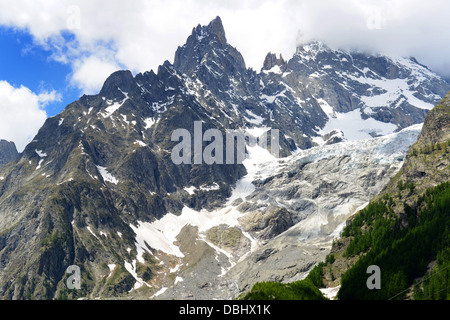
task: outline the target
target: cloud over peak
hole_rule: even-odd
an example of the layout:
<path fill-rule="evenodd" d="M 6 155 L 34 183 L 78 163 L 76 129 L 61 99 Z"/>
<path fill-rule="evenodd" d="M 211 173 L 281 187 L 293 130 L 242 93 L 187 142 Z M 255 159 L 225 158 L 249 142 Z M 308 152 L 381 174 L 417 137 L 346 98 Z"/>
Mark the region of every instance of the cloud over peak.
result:
<path fill-rule="evenodd" d="M 135 73 L 155 69 L 164 61 L 173 57 L 177 47 L 185 41 L 194 26 L 208 23 L 217 16 L 221 16 L 227 35 L 228 41 L 242 53 L 248 66 L 257 70 L 261 68 L 267 52 L 278 52 L 288 59 L 295 51 L 297 43 L 315 39 L 322 40 L 332 47 L 355 48 L 390 54 L 413 56 L 436 71 L 450 76 L 450 47 L 446 45 L 450 36 L 450 21 L 446 16 L 450 9 L 450 3 L 445 0 L 430 0 L 426 2 L 415 0 L 344 0 L 340 1 L 324 0 L 262 0 L 238 1 L 170 0 L 135 0 L 131 1 L 103 0 L 92 1 L 84 0 L 0 0 L 0 25 L 27 30 L 34 37 L 35 45 L 45 46 L 53 52 L 53 58 L 71 66 L 70 83 L 85 93 L 93 93 L 98 90 L 109 73 L 118 69 L 129 69 Z"/>
<path fill-rule="evenodd" d="M 0 81 L 0 137 L 5 140 L 14 141 L 19 152 L 22 152 L 25 147 L 33 138 L 39 129 L 44 123 L 47 117 L 44 106 L 51 102 L 58 101 L 62 98 L 54 91 L 49 92 L 45 91 L 37 94 L 22 85 L 18 88 L 14 87 L 5 81 Z"/>

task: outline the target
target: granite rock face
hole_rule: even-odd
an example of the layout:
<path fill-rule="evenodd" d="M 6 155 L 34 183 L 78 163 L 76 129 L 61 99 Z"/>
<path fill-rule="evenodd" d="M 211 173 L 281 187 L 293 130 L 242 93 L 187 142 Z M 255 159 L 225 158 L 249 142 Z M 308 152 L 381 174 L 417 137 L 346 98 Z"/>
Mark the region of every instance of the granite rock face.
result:
<path fill-rule="evenodd" d="M 395 59 L 333 50 L 318 42 L 300 47 L 290 61 L 269 53 L 260 72 L 247 68 L 242 55 L 228 43 L 221 20 L 218 16 L 209 25 L 195 27 L 184 45 L 177 49 L 173 65 L 167 60 L 157 70 L 134 74 L 123 69 L 110 75 L 97 95 L 84 96 L 69 105 L 58 115 L 47 120 L 36 136 L 15 161 L 0 169 L 0 297 L 5 299 L 148 298 L 180 297 L 195 298 L 231 297 L 247 285 L 279 255 L 294 259 L 294 255 L 286 255 L 276 241 L 299 224 L 316 219 L 318 198 L 327 205 L 320 207 L 330 213 L 348 198 L 360 203 L 376 192 L 396 169 L 403 153 L 385 146 L 392 139 L 404 148 L 412 139 L 414 130 L 385 136 L 412 124 L 423 122 L 428 107 L 449 86 L 441 78 L 411 59 Z M 202 130 L 243 130 L 256 139 L 269 131 L 268 148 L 247 144 L 245 150 L 247 157 L 243 164 L 174 163 L 171 154 L 180 141 L 172 138 L 172 133 L 179 129 L 195 138 L 195 123 L 201 123 Z M 279 261 L 273 264 L 280 266 L 279 279 L 291 278 L 317 261 L 315 253 L 307 264 L 291 268 L 290 262 Z M 70 275 L 66 270 L 75 264 L 81 271 L 81 290 L 70 290 L 65 283 Z M 280 160 L 268 152 L 275 142 L 274 129 L 279 129 Z M 323 237 L 310 245 L 317 249 L 317 243 L 328 243 L 331 228 Z M 237 280 L 226 275 L 229 270 L 238 270 L 244 278 Z M 226 139 L 215 144 L 214 155 L 226 147 Z M 212 139 L 201 137 L 200 148 L 205 151 Z M 310 181 L 306 194 L 298 188 L 301 181 Z M 248 261 L 257 261 L 260 268 L 243 268 Z M 361 136 L 367 138 L 382 136 L 378 140 L 352 141 Z M 269 245 L 260 253 L 258 249 L 265 241 Z M 363 158 L 353 158 L 362 150 L 366 151 Z M 323 191 L 340 190 L 335 196 Z M 299 232 L 304 235 L 315 233 L 310 230 Z"/>

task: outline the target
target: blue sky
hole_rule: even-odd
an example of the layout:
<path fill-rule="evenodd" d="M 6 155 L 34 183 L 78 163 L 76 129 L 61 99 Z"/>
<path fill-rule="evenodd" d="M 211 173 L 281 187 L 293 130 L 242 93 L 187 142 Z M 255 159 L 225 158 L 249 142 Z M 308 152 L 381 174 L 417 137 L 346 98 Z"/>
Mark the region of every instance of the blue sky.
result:
<path fill-rule="evenodd" d="M 450 20 L 447 15 L 450 10 L 450 0 L 356 0 L 229 0 L 225 1 L 179 0 L 0 0 L 0 139 L 14 140 L 20 152 L 31 141 L 47 117 L 54 116 L 83 94 L 97 94 L 108 75 L 117 70 L 126 68 L 134 73 L 154 70 L 166 60 L 173 62 L 174 54 L 178 46 L 183 44 L 194 26 L 208 23 L 217 16 L 222 17 L 228 41 L 242 53 L 248 67 L 259 70 L 268 52 L 281 54 L 287 59 L 291 57 L 299 43 L 318 38 L 334 48 L 354 48 L 392 55 L 413 56 L 433 70 L 450 78 Z"/>

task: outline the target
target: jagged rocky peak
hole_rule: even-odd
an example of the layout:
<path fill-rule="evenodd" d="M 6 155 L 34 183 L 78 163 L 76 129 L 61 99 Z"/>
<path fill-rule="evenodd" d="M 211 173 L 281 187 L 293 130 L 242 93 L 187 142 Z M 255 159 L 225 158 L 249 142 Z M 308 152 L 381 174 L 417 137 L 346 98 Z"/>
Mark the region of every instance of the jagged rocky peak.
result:
<path fill-rule="evenodd" d="M 211 21 L 208 25 L 204 26 L 199 24 L 197 27 L 193 28 L 191 36 L 188 39 L 186 45 L 193 43 L 197 43 L 201 42 L 205 39 L 210 41 L 214 40 L 218 40 L 219 43 L 223 44 L 227 44 L 227 41 L 224 28 L 220 17 L 216 17 L 215 19 Z"/>
<path fill-rule="evenodd" d="M 444 108 L 449 108 L 450 106 L 450 91 L 441 101 L 438 105 L 439 106 L 446 107 Z"/>
<path fill-rule="evenodd" d="M 287 62 L 283 59 L 281 53 L 279 58 L 277 58 L 276 54 L 269 52 L 266 57 L 263 64 L 263 70 L 267 70 L 267 71 L 272 69 L 275 67 L 279 67 L 282 72 L 286 71 L 287 66 Z"/>
<path fill-rule="evenodd" d="M 217 17 L 206 26 L 199 25 L 193 29 L 192 33 L 188 38 L 185 44 L 177 49 L 174 60 L 174 68 L 181 73 L 187 73 L 195 71 L 200 65 L 204 65 L 213 60 L 220 66 L 229 64 L 231 59 L 238 69 L 246 69 L 244 60 L 241 54 L 235 48 L 228 44 L 221 18 Z"/>
<path fill-rule="evenodd" d="M 200 37 L 208 36 L 212 35 L 216 37 L 221 43 L 226 44 L 227 42 L 225 32 L 221 18 L 218 15 L 215 19 L 210 22 L 208 26 L 204 26 L 198 25 L 193 31 L 193 35 L 194 33 L 197 35 L 197 39 L 201 40 Z"/>
<path fill-rule="evenodd" d="M 191 90 L 200 96 L 205 95 L 206 99 L 202 98 L 198 101 L 222 123 L 227 123 L 232 120 L 232 126 L 243 125 L 243 121 L 262 123 L 265 110 L 259 99 L 259 79 L 255 71 L 247 69 L 243 56 L 239 51 L 227 42 L 221 19 L 218 17 L 205 26 L 197 26 L 187 40 L 185 44 L 177 49 L 175 56 L 173 67 L 179 75 L 186 75 L 185 79 Z M 214 102 L 207 96 L 212 93 L 215 97 Z M 242 102 L 245 96 L 245 103 Z"/>

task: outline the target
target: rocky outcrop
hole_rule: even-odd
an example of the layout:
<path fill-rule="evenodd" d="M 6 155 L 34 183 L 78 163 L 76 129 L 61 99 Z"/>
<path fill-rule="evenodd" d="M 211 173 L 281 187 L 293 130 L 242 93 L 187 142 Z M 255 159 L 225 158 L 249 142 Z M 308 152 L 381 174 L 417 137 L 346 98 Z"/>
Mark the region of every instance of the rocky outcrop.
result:
<path fill-rule="evenodd" d="M 291 215 L 287 209 L 282 207 L 269 207 L 264 213 L 257 211 L 251 212 L 242 218 L 240 220 L 244 230 L 245 231 L 257 232 L 260 239 L 267 240 L 275 237 L 288 229 L 294 224 Z"/>
<path fill-rule="evenodd" d="M 189 90 L 187 81 L 168 61 L 158 69 L 158 73 L 148 72 L 134 76 L 128 71 L 117 71 L 109 77 L 98 95 L 86 96 L 71 104 L 60 114 L 47 120 L 33 141 L 26 147 L 17 164 L 0 171 L 0 296 L 10 300 L 31 297 L 35 299 L 92 297 L 102 294 L 122 295 L 132 289 L 133 285 L 124 274 L 139 275 L 139 270 L 152 267 L 146 275 L 156 273 L 156 266 L 143 258 L 136 262 L 135 236 L 131 227 L 141 222 L 151 222 L 169 213 L 180 213 L 183 206 L 213 208 L 226 198 L 235 182 L 246 173 L 243 165 L 175 165 L 171 158 L 171 151 L 177 142 L 171 141 L 171 133 L 180 128 L 188 130 L 193 137 L 193 121 L 201 121 L 205 129 L 216 128 L 224 132 L 229 125 L 219 123 L 211 118 L 208 112 Z M 66 270 L 69 265 L 78 265 L 82 270 L 83 290 L 71 291 L 65 286 Z M 194 186 L 198 188 L 215 185 L 219 187 L 189 194 L 183 188 Z M 213 24 L 210 28 L 221 43 L 220 28 Z M 111 275 L 107 265 L 117 265 L 117 275 Z"/>
<path fill-rule="evenodd" d="M 276 55 L 277 54 L 269 53 L 266 57 L 263 63 L 263 70 L 267 70 L 268 71 L 275 67 L 279 67 L 280 72 L 285 72 L 287 67 L 287 63 L 283 58 L 281 54 L 279 59 Z"/>

